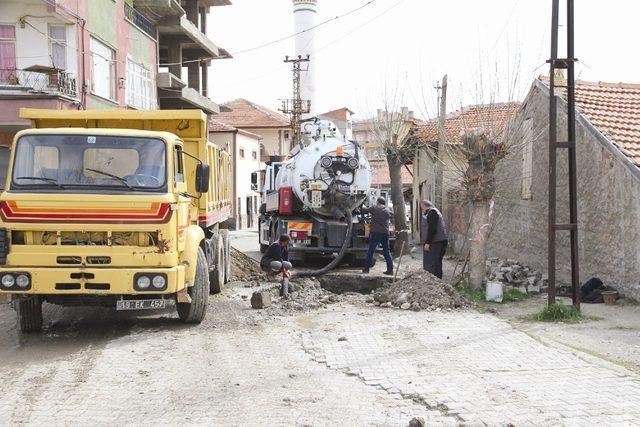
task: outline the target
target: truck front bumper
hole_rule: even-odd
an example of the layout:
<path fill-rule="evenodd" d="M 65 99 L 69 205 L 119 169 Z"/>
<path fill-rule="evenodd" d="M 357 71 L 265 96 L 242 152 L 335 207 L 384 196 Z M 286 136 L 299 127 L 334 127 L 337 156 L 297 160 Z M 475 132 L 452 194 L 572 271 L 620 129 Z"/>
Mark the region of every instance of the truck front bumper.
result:
<path fill-rule="evenodd" d="M 173 294 L 185 288 L 185 267 L 181 265 L 175 267 L 157 268 L 37 268 L 6 267 L 0 268 L 0 280 L 7 272 L 16 275 L 26 272 L 30 277 L 30 289 L 21 289 L 14 285 L 9 288 L 0 285 L 0 295 L 16 294 L 51 295 L 77 294 L 110 295 L 126 295 Z M 134 282 L 141 273 L 152 277 L 163 274 L 166 278 L 166 288 L 159 290 L 150 285 L 148 290 L 142 291 L 134 288 Z"/>

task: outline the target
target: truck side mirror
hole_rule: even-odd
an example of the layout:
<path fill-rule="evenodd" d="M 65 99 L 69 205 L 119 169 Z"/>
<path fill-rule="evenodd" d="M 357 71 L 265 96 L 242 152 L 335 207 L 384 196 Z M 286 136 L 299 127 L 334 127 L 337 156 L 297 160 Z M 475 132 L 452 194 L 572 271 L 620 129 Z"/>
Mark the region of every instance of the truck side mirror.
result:
<path fill-rule="evenodd" d="M 200 193 L 204 193 L 208 192 L 209 188 L 210 176 L 210 168 L 208 164 L 204 163 L 199 163 L 196 167 L 195 187 L 196 191 Z"/>
<path fill-rule="evenodd" d="M 8 146 L 0 145 L 0 190 L 4 190 L 5 183 L 7 174 L 10 154 L 10 147 Z"/>

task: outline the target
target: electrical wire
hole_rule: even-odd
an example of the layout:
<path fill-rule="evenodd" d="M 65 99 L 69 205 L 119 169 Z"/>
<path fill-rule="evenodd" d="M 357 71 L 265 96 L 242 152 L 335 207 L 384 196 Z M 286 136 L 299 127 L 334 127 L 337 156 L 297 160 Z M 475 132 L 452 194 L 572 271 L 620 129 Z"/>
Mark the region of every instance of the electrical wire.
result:
<path fill-rule="evenodd" d="M 341 15 L 337 15 L 310 27 L 293 34 L 254 47 L 241 50 L 231 53 L 231 55 L 236 55 L 254 51 L 262 48 L 270 46 L 294 37 L 298 35 L 312 30 L 329 23 L 339 19 L 350 15 L 376 2 L 378 0 L 371 0 Z"/>

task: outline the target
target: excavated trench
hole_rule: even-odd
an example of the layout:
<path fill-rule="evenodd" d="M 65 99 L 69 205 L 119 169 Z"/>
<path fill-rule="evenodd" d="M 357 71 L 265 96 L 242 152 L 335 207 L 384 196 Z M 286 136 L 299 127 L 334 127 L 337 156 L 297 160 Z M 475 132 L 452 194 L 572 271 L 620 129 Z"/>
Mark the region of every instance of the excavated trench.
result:
<path fill-rule="evenodd" d="M 339 294 L 350 292 L 365 294 L 369 294 L 376 290 L 393 282 L 393 278 L 388 276 L 368 275 L 357 273 L 335 271 L 317 278 L 322 288 L 332 293 Z"/>

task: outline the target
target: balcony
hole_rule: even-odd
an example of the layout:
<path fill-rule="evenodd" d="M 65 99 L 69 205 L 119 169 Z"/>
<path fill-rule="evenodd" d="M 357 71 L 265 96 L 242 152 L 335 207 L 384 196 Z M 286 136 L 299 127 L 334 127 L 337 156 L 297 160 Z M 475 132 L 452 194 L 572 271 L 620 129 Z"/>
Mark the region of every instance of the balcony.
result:
<path fill-rule="evenodd" d="M 135 0 L 134 4 L 137 11 L 145 16 L 147 19 L 156 24 L 161 20 L 168 17 L 184 15 L 185 11 L 181 6 L 179 0 Z"/>
<path fill-rule="evenodd" d="M 157 37 L 157 33 L 154 24 L 141 13 L 135 9 L 127 3 L 124 4 L 125 17 L 129 21 L 153 39 L 155 40 Z"/>
<path fill-rule="evenodd" d="M 157 79 L 158 91 L 161 109 L 200 109 L 209 114 L 220 113 L 220 107 L 210 99 L 200 93 L 195 89 L 188 87 L 186 83 L 173 74 L 168 72 L 158 73 Z"/>
<path fill-rule="evenodd" d="M 160 34 L 160 47 L 178 43 L 183 49 L 195 53 L 190 57 L 211 58 L 215 58 L 221 56 L 221 49 L 212 41 L 195 25 L 184 15 L 177 17 L 168 18 L 162 21 L 158 26 L 158 30 Z"/>
<path fill-rule="evenodd" d="M 0 97 L 13 96 L 17 97 L 26 96 L 30 97 L 57 96 L 73 99 L 77 98 L 77 87 L 75 75 L 51 67 L 33 66 L 26 69 L 0 69 Z"/>

